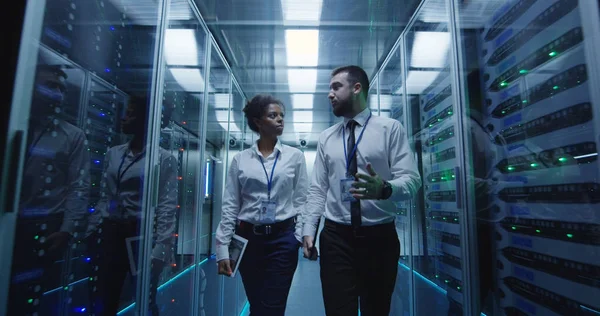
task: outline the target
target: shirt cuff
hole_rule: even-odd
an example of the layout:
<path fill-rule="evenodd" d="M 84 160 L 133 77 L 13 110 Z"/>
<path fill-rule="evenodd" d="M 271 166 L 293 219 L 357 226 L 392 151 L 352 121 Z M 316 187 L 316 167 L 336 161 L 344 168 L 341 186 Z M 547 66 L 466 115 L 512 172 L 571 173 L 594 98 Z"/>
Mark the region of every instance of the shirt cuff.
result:
<path fill-rule="evenodd" d="M 404 186 L 394 182 L 390 181 L 388 181 L 391 185 L 392 189 L 392 193 L 388 200 L 395 201 L 400 202 L 398 201 L 410 200 L 412 197 L 410 193 L 406 190 Z"/>
<path fill-rule="evenodd" d="M 303 233 L 302 236 L 310 236 L 314 237 L 318 227 L 316 227 L 316 223 L 305 223 L 302 230 Z"/>
<path fill-rule="evenodd" d="M 229 259 L 229 255 L 228 246 L 226 245 L 218 245 L 216 248 L 216 261 L 218 262 L 225 259 Z"/>

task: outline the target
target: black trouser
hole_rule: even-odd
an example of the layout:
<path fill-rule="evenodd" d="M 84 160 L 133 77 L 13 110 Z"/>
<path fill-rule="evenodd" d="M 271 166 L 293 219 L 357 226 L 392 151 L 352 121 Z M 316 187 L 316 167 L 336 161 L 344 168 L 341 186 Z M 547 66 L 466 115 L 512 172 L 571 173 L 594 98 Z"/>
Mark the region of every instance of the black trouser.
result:
<path fill-rule="evenodd" d="M 321 279 L 325 309 L 328 316 L 338 315 L 343 316 L 357 315 L 360 301 L 360 311 L 363 316 L 378 316 L 389 315 L 392 295 L 396 281 L 400 251 L 400 246 L 394 223 L 389 223 L 372 226 L 362 226 L 355 232 L 351 226 L 338 224 L 329 220 L 325 220 L 324 227 L 320 235 L 320 253 Z"/>
<path fill-rule="evenodd" d="M 88 242 L 91 261 L 90 268 L 90 274 L 89 291 L 91 304 L 90 311 L 97 316 L 113 316 L 118 313 L 121 293 L 126 276 L 130 269 L 130 263 L 127 251 L 126 238 L 134 237 L 139 235 L 138 226 L 139 222 L 135 221 L 123 222 L 118 222 L 105 219 L 98 230 L 88 238 Z M 158 307 L 156 303 L 156 296 L 159 277 L 165 265 L 161 260 L 152 260 L 150 295 L 150 303 L 149 310 L 153 316 L 158 315 Z M 138 251 L 136 246 L 133 256 L 137 259 Z M 139 243 L 132 244 L 139 245 Z"/>
<path fill-rule="evenodd" d="M 48 315 L 54 315 L 58 313 L 59 306 L 53 306 L 48 310 L 39 310 L 44 292 L 63 285 L 62 274 L 63 266 L 66 261 L 62 261 L 66 253 L 67 245 L 53 251 L 49 251 L 49 244 L 44 242 L 47 237 L 54 233 L 59 231 L 63 220 L 63 213 L 59 214 L 33 218 L 19 218 L 17 223 L 14 246 L 7 315 L 32 315 L 36 313 L 41 316 Z"/>
<path fill-rule="evenodd" d="M 249 225 L 236 228 L 236 233 L 249 240 L 240 265 L 239 270 L 249 303 L 251 316 L 284 316 L 289 292 L 298 261 L 300 243 L 295 239 L 295 223 L 293 219 L 279 225 L 279 229 L 275 229 L 269 234 L 261 234 L 260 229 L 255 230 Z"/>

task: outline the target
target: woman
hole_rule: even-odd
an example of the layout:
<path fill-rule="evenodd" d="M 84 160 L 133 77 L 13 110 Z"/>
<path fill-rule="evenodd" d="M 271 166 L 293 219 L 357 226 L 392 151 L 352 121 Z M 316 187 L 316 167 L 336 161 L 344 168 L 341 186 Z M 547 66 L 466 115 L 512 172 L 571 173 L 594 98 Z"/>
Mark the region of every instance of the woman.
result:
<path fill-rule="evenodd" d="M 229 276 L 233 273 L 228 249 L 234 233 L 249 240 L 239 267 L 250 306 L 250 315 L 267 316 L 284 315 L 288 294 L 298 261 L 298 250 L 301 243 L 301 224 L 300 211 L 306 201 L 308 178 L 304 155 L 300 150 L 283 144 L 278 139 L 284 128 L 284 106 L 280 101 L 270 96 L 258 95 L 246 104 L 244 111 L 249 128 L 260 135 L 259 140 L 250 148 L 235 155 L 230 165 L 223 202 L 221 221 L 216 232 L 218 273 Z"/>
<path fill-rule="evenodd" d="M 88 239 L 92 270 L 89 283 L 91 300 L 90 311 L 96 315 L 117 315 L 120 305 L 121 292 L 127 273 L 131 271 L 130 260 L 136 261 L 139 243 L 130 241 L 136 240 L 140 233 L 140 226 L 143 215 L 147 210 L 142 209 L 144 179 L 148 179 L 144 173 L 146 162 L 146 121 L 149 102 L 145 96 L 132 96 L 121 123 L 122 133 L 133 136 L 129 142 L 110 148 L 105 155 L 104 184 L 104 194 L 91 216 L 88 230 L 93 235 Z M 154 216 L 154 232 L 147 232 L 146 236 L 152 236 L 153 246 L 151 256 L 151 278 L 149 315 L 157 316 L 159 311 L 156 297 L 160 274 L 165 266 L 172 261 L 177 207 L 177 159 L 163 148 L 159 148 L 160 172 L 158 182 L 158 201 Z M 163 115 L 162 128 L 168 123 L 168 115 Z M 127 248 L 128 242 L 132 247 L 133 254 L 131 258 Z"/>

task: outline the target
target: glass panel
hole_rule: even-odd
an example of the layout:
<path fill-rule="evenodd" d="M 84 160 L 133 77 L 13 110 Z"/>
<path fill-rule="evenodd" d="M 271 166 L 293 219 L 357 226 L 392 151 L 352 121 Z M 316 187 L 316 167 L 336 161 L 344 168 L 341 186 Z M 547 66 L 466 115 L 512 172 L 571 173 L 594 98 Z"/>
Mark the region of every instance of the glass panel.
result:
<path fill-rule="evenodd" d="M 471 167 L 467 174 L 470 215 L 475 225 L 477 240 L 471 240 L 479 254 L 470 256 L 479 267 L 479 275 L 472 275 L 480 281 L 473 298 L 479 312 L 496 315 L 587 315 L 600 314 L 600 270 L 599 215 L 597 207 L 599 182 L 598 178 L 597 137 L 600 128 L 596 111 L 600 108 L 597 91 L 599 75 L 591 69 L 598 69 L 597 44 L 597 30 L 585 20 L 590 14 L 598 20 L 597 1 L 556 0 L 548 1 L 499 1 L 479 0 L 459 9 L 457 18 L 462 52 L 460 77 L 465 84 L 465 121 L 467 125 L 467 157 Z"/>
<path fill-rule="evenodd" d="M 145 139 L 146 114 L 141 111 L 135 121 L 135 131 L 122 125 L 120 120 L 126 108 L 128 96 L 135 92 L 144 95 L 149 94 L 158 11 L 156 4 L 146 4 L 143 9 L 129 1 L 79 1 L 58 0 L 46 2 L 41 37 L 35 46 L 39 51 L 34 82 L 22 183 L 9 293 L 8 315 L 67 315 L 81 313 L 114 314 L 135 302 L 139 227 L 140 219 L 145 212 L 142 208 L 145 168 L 144 155 L 134 162 L 127 156 L 120 176 L 118 170 L 132 134 L 138 140 Z M 137 103 L 144 110 L 147 103 Z M 29 24 L 39 21 L 24 21 Z"/>
<path fill-rule="evenodd" d="M 200 23 L 193 14 L 189 6 L 172 3 L 170 10 L 169 21 L 165 33 L 163 57 L 166 63 L 163 95 L 159 113 L 161 117 L 160 146 L 158 160 L 160 164 L 158 202 L 155 212 L 156 223 L 154 236 L 157 244 L 154 248 L 163 247 L 162 251 L 153 251 L 153 272 L 157 274 L 150 277 L 150 300 L 153 299 L 152 289 L 158 285 L 157 305 L 162 314 L 184 315 L 192 313 L 192 304 L 196 299 L 192 290 L 196 279 L 195 273 L 202 273 L 195 269 L 195 264 L 207 258 L 207 253 L 197 254 L 197 237 L 200 206 L 204 201 L 205 189 L 201 186 L 202 166 L 200 136 L 202 132 L 205 82 L 203 78 L 206 66 L 206 34 Z M 202 274 L 199 279 L 203 281 Z"/>
<path fill-rule="evenodd" d="M 231 86 L 230 74 L 226 67 L 224 62 L 213 44 L 211 54 L 210 75 L 208 79 L 208 99 L 207 136 L 205 146 L 205 156 L 203 160 L 206 165 L 206 180 L 202 215 L 201 236 L 201 254 L 211 256 L 207 263 L 201 266 L 207 279 L 206 288 L 211 290 L 204 293 L 204 308 L 206 315 L 217 315 L 225 309 L 235 305 L 228 302 L 223 303 L 221 294 L 230 295 L 236 292 L 223 292 L 223 277 L 217 274 L 216 263 L 213 256 L 214 250 L 213 246 L 214 233 L 216 229 L 214 217 L 220 215 L 223 185 L 225 174 L 226 154 L 228 143 L 227 135 L 230 109 L 231 96 L 230 92 Z M 226 280 L 230 282 L 234 280 Z"/>
<path fill-rule="evenodd" d="M 378 78 L 377 78 L 370 83 L 370 89 L 368 95 L 368 105 L 373 115 L 379 115 L 379 97 L 378 82 Z"/>
<path fill-rule="evenodd" d="M 401 315 L 410 314 L 411 286 L 410 262 L 411 242 L 411 201 L 397 202 L 396 209 L 396 218 L 395 222 L 399 240 L 401 253 L 395 292 L 393 297 L 391 310 L 397 315 Z M 403 69 L 401 61 L 401 50 L 398 45 L 392 50 L 388 62 L 383 66 L 379 76 L 379 96 L 380 116 L 390 117 L 397 120 L 405 127 L 404 116 L 405 109 L 404 100 L 404 92 Z"/>
<path fill-rule="evenodd" d="M 412 237 L 417 241 L 412 250 L 413 257 L 415 308 L 415 315 L 454 315 L 463 303 L 463 265 L 461 249 L 461 226 L 455 171 L 459 165 L 455 153 L 460 143 L 455 136 L 456 120 L 451 84 L 452 80 L 449 55 L 450 46 L 449 17 L 446 1 L 442 0 L 425 1 L 413 24 L 405 36 L 406 93 L 410 112 L 408 129 L 416 150 L 423 180 L 421 191 L 414 203 L 414 211 L 412 228 L 415 232 Z"/>

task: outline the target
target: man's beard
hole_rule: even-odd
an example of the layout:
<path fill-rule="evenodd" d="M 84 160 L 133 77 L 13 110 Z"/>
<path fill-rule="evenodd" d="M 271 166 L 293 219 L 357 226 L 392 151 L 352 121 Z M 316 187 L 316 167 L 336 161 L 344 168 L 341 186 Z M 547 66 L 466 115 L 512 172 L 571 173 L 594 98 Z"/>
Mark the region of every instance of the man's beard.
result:
<path fill-rule="evenodd" d="M 352 104 L 351 100 L 347 100 L 343 101 L 339 101 L 337 102 L 337 106 L 334 106 L 333 111 L 333 112 L 336 117 L 340 117 L 345 115 L 351 112 L 352 110 Z"/>

